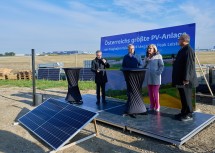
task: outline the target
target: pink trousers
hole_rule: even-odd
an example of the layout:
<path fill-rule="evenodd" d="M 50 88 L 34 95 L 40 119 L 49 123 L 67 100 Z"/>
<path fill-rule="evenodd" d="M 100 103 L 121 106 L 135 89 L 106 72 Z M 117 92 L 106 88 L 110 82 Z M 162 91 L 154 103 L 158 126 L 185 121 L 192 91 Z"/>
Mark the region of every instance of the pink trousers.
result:
<path fill-rule="evenodd" d="M 159 95 L 159 91 L 160 85 L 148 85 L 148 91 L 150 99 L 150 109 L 156 110 L 160 110 Z"/>

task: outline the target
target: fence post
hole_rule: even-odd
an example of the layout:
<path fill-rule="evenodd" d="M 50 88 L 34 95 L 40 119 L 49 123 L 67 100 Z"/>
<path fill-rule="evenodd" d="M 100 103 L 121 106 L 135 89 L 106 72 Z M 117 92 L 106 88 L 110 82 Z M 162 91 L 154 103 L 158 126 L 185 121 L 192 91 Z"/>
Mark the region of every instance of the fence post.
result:
<path fill-rule="evenodd" d="M 36 96 L 36 92 L 35 77 L 35 52 L 33 48 L 32 50 L 32 80 L 33 92 L 32 97 L 33 95 L 33 102 L 32 106 L 35 106 L 36 104 L 36 99 L 35 101 L 36 97 L 35 94 Z"/>

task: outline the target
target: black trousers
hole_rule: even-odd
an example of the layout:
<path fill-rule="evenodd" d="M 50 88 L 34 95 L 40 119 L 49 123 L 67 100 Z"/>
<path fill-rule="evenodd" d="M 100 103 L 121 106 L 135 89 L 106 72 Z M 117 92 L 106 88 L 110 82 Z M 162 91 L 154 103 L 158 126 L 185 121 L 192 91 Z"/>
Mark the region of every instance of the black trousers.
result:
<path fill-rule="evenodd" d="M 178 88 L 181 100 L 182 107 L 181 112 L 182 113 L 180 114 L 187 115 L 193 112 L 192 99 L 192 88 L 184 87 L 186 88 Z"/>
<path fill-rule="evenodd" d="M 100 89 L 102 92 L 102 100 L 105 100 L 105 83 L 96 83 L 96 91 L 97 97 L 97 101 L 100 101 Z"/>

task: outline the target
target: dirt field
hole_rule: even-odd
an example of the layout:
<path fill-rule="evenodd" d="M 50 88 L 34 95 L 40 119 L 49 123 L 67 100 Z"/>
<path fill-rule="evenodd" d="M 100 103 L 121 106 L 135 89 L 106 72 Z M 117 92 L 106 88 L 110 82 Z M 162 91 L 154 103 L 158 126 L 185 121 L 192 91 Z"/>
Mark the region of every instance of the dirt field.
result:
<path fill-rule="evenodd" d="M 196 54 L 201 64 L 215 64 L 215 51 L 211 52 L 196 52 Z"/>
<path fill-rule="evenodd" d="M 180 153 L 178 152 L 187 153 L 193 152 L 197 153 L 201 153 L 205 152 L 210 153 L 215 152 L 215 124 L 214 122 L 192 138 L 179 148 L 171 144 L 155 139 L 145 136 L 134 133 L 130 133 L 127 131 L 123 132 L 120 128 L 113 127 L 109 125 L 98 123 L 98 128 L 100 135 L 97 137 L 92 138 L 88 140 L 59 152 L 60 153 L 137 153 L 141 152 L 146 153 Z M 0 152 L 5 153 L 41 153 L 50 152 L 52 149 L 39 139 L 20 125 L 12 125 L 17 119 L 30 110 L 35 108 L 31 106 L 32 102 L 32 89 L 28 88 L 22 88 L 12 87 L 14 88 L 0 87 L 0 92 Z M 49 89 L 44 91 L 37 90 L 37 93 L 43 93 L 45 98 L 52 97 L 65 97 L 66 93 L 66 89 Z M 197 102 L 197 109 L 200 109 L 203 113 L 215 114 L 215 106 L 201 104 Z M 90 131 L 94 132 L 94 128 L 92 122 L 80 133 L 73 139 L 79 139 L 82 137 L 87 135 Z M 95 90 L 91 91 L 81 91 L 83 94 L 87 93 L 91 94 L 95 94 Z"/>
<path fill-rule="evenodd" d="M 91 60 L 95 58 L 95 55 L 93 54 L 79 54 L 81 55 L 76 55 L 58 56 L 37 56 L 35 57 L 36 69 L 38 64 L 50 63 L 57 62 L 62 62 L 64 63 L 64 67 L 83 67 L 83 61 L 86 60 Z M 32 60 L 31 56 L 15 56 L 13 57 L 0 57 L 0 68 L 7 68 L 15 70 L 13 71 L 26 70 L 31 70 L 32 64 Z"/>
<path fill-rule="evenodd" d="M 91 60 L 95 58 L 95 55 L 93 54 L 79 54 L 81 55 L 76 55 L 58 56 L 37 56 L 35 57 L 36 65 L 36 69 L 38 64 L 48 63 L 53 62 L 62 62 L 64 63 L 64 67 L 82 67 L 84 66 L 83 63 L 84 60 Z M 0 68 L 9 68 L 14 70 L 15 72 L 21 70 L 29 70 L 33 69 L 31 67 L 32 63 L 31 60 L 31 56 L 15 56 L 13 57 L 0 57 Z M 197 56 L 201 64 L 215 64 L 215 52 L 197 52 Z"/>

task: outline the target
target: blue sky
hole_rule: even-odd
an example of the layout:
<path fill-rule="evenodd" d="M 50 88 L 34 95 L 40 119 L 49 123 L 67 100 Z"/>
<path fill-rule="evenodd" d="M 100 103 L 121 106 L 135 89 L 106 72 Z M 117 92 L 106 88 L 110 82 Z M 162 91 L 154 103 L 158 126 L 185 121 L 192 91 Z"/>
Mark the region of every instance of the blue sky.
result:
<path fill-rule="evenodd" d="M 134 32 L 168 27 L 192 23 L 196 23 L 196 48 L 212 48 L 215 44 L 215 0 L 185 0 L 181 1 L 177 0 L 98 0 L 2 0 L 0 3 L 0 53 L 12 51 L 18 54 L 25 53 L 30 53 L 32 48 L 39 52 L 45 52 L 61 50 L 81 50 L 94 52 L 100 48 L 100 41 L 101 37 Z"/>

